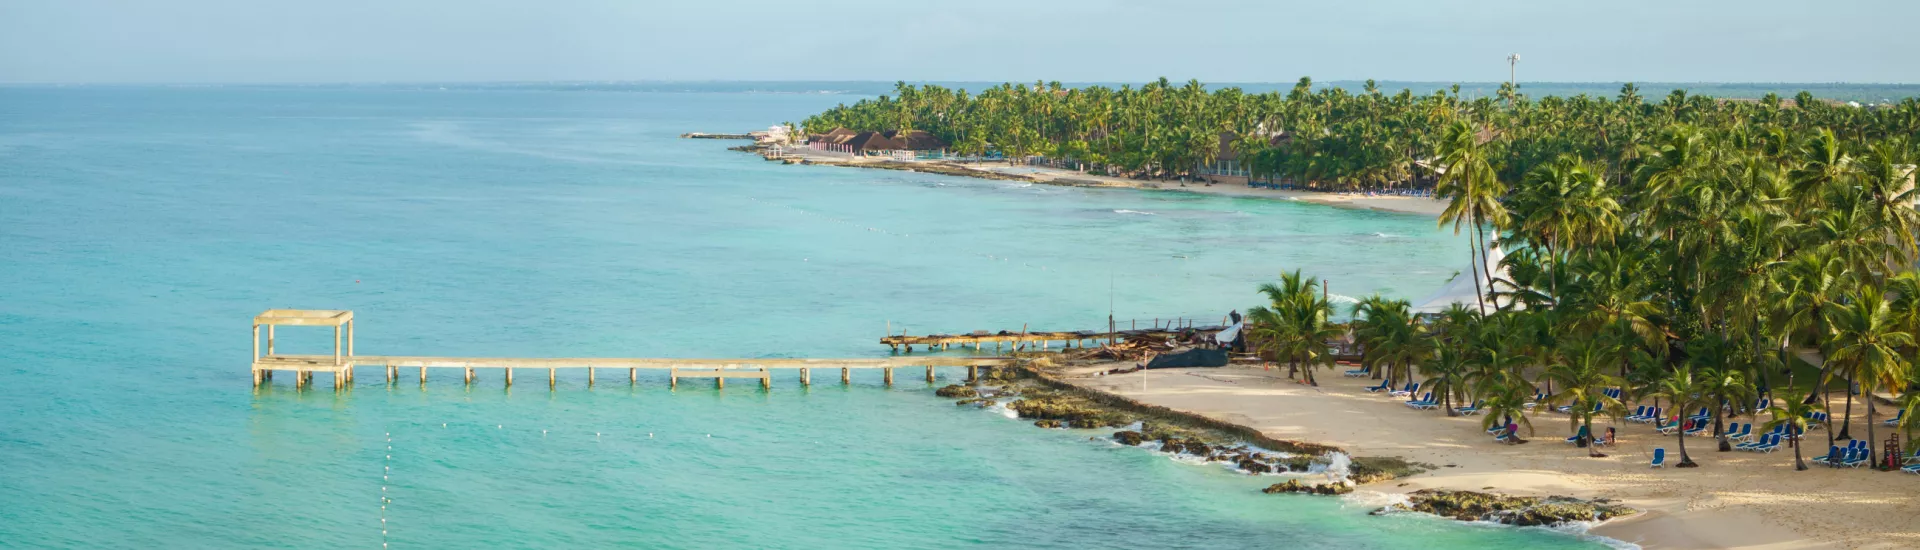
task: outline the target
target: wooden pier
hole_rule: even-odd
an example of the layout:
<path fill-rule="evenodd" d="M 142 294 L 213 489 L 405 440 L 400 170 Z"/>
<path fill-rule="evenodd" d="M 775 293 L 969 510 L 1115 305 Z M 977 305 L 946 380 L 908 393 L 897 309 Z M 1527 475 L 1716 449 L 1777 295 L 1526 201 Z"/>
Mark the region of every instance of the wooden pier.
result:
<path fill-rule="evenodd" d="M 752 358 L 730 359 L 694 358 L 524 358 L 355 355 L 353 348 L 353 313 L 345 310 L 296 310 L 274 309 L 255 317 L 252 371 L 255 386 L 271 380 L 276 371 L 293 371 L 296 387 L 312 385 L 314 372 L 331 372 L 335 390 L 348 388 L 353 380 L 355 367 L 382 366 L 388 383 L 398 382 L 402 368 L 417 369 L 420 383 L 426 383 L 429 369 L 454 369 L 462 372 L 465 383 L 473 383 L 477 369 L 501 369 L 505 386 L 512 386 L 515 369 L 546 369 L 550 389 L 556 386 L 558 369 L 586 369 L 589 387 L 595 385 L 599 369 L 627 369 L 630 384 L 637 384 L 640 369 L 667 370 L 670 386 L 676 387 L 681 378 L 711 378 L 722 388 L 728 378 L 757 379 L 763 388 L 771 388 L 772 369 L 797 369 L 799 383 L 810 386 L 812 368 L 839 369 L 842 383 L 849 383 L 852 369 L 881 369 L 887 384 L 893 383 L 895 368 L 924 367 L 927 381 L 933 383 L 936 367 L 968 367 L 968 379 L 977 379 L 980 367 L 1000 367 L 1012 365 L 1012 358 L 940 356 L 830 359 L 802 358 Z M 336 335 L 333 355 L 277 354 L 276 326 L 332 326 Z M 266 327 L 265 355 L 261 353 L 260 328 Z"/>
<path fill-rule="evenodd" d="M 1211 335 L 1227 328 L 1223 325 L 1194 326 L 1189 319 L 1170 320 L 1164 328 L 1156 319 L 1153 328 L 1098 331 L 1093 330 L 1071 331 L 1003 331 L 995 333 L 981 331 L 965 334 L 933 334 L 921 336 L 889 335 L 880 339 L 880 343 L 887 345 L 893 350 L 911 353 L 916 344 L 930 350 L 947 350 L 953 345 L 973 346 L 976 351 L 984 350 L 985 345 L 993 344 L 996 351 L 1005 346 L 1012 350 L 1029 349 L 1047 349 L 1057 341 L 1067 348 L 1135 339 L 1166 339 L 1179 337 L 1190 331 L 1203 335 Z"/>

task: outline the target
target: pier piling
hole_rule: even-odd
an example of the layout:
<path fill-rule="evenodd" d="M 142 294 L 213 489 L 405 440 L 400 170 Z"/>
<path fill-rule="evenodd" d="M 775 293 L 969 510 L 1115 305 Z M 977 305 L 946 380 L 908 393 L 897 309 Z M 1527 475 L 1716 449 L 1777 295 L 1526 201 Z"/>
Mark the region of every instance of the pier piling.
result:
<path fill-rule="evenodd" d="M 978 366 L 968 366 L 967 382 L 972 383 L 978 381 Z"/>
<path fill-rule="evenodd" d="M 669 370 L 670 385 L 676 389 L 681 376 L 716 378 L 716 388 L 724 388 L 726 378 L 758 378 L 763 389 L 771 390 L 771 369 L 796 368 L 802 386 L 810 386 L 813 368 L 840 368 L 842 384 L 850 385 L 853 368 L 882 369 L 885 385 L 894 385 L 894 368 L 922 366 L 929 384 L 938 380 L 937 366 L 968 367 L 968 380 L 978 380 L 980 366 L 1007 365 L 1015 359 L 1006 357 L 954 356 L 823 359 L 807 358 L 756 358 L 734 359 L 689 358 L 511 358 L 409 356 L 356 356 L 354 348 L 356 332 L 352 311 L 272 309 L 256 317 L 251 327 L 253 359 L 249 378 L 256 387 L 271 381 L 276 370 L 293 371 L 296 390 L 313 386 L 315 372 L 330 372 L 336 391 L 352 390 L 359 366 L 381 366 L 387 385 L 398 384 L 403 367 L 418 368 L 421 386 L 425 388 L 428 368 L 457 368 L 463 373 L 463 383 L 470 388 L 475 381 L 477 368 L 502 368 L 503 386 L 510 391 L 515 370 L 522 368 L 548 369 L 549 391 L 557 391 L 557 373 L 560 368 L 586 368 L 588 389 L 596 386 L 600 366 L 629 367 L 629 383 L 637 386 L 639 368 Z M 278 354 L 276 325 L 332 327 L 336 346 L 331 354 L 312 355 Z M 911 339 L 912 343 L 886 342 L 903 346 L 925 344 L 931 352 L 951 348 L 953 343 L 974 342 L 976 351 L 984 348 L 984 340 L 957 339 L 944 342 L 919 340 L 952 338 L 947 336 L 915 337 L 901 335 L 888 338 Z M 995 345 L 1004 346 L 1006 342 L 1025 342 L 1034 337 L 1023 332 L 1019 337 L 1000 336 Z M 266 326 L 266 343 L 261 344 L 261 326 Z"/>

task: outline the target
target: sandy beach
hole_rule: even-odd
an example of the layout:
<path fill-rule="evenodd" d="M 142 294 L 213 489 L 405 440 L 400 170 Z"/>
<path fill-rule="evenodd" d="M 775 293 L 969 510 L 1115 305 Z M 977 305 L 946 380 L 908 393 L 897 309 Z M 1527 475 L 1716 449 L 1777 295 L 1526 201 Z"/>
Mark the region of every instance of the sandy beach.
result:
<path fill-rule="evenodd" d="M 1284 370 L 1243 367 L 1157 370 L 1097 377 L 1091 373 L 1124 365 L 1112 364 L 1075 368 L 1063 373 L 1071 383 L 1254 428 L 1271 437 L 1340 446 L 1357 455 L 1394 456 L 1441 465 L 1439 470 L 1401 480 L 1363 486 L 1360 490 L 1404 493 L 1426 488 L 1485 491 L 1524 496 L 1557 495 L 1617 499 L 1645 513 L 1599 525 L 1591 533 L 1652 548 L 1915 548 L 1920 540 L 1920 476 L 1810 465 L 1808 471 L 1794 471 L 1791 448 L 1772 453 L 1718 452 L 1713 438 L 1688 438 L 1687 448 L 1700 468 L 1649 468 L 1653 448 L 1666 447 L 1669 464 L 1678 462 L 1677 441 L 1643 424 L 1617 423 L 1620 444 L 1602 449 L 1610 457 L 1594 458 L 1562 440 L 1573 433 L 1567 416 L 1544 411 L 1531 416 L 1536 433 L 1525 445 L 1496 444 L 1482 431 L 1479 416 L 1446 417 L 1442 412 L 1412 410 L 1397 399 L 1364 392 L 1370 380 L 1340 377 L 1323 371 L 1319 388 L 1288 381 Z M 1824 432 L 1814 431 L 1807 455 L 1825 452 Z M 1855 430 L 1864 430 L 1862 407 L 1856 407 Z"/>
<path fill-rule="evenodd" d="M 853 157 L 801 149 L 786 151 L 781 158 L 796 162 L 837 166 L 918 171 L 970 177 L 1027 181 L 1041 184 L 1163 190 L 1227 196 L 1299 201 L 1344 208 L 1367 209 L 1438 217 L 1446 207 L 1446 202 L 1434 198 L 1405 196 L 1267 189 L 1248 187 L 1243 177 L 1216 177 L 1214 183 L 1170 180 L 1143 180 L 1086 174 L 1071 170 L 1037 166 L 1010 165 L 1003 163 L 962 163 L 935 161 L 902 161 L 873 157 Z"/>

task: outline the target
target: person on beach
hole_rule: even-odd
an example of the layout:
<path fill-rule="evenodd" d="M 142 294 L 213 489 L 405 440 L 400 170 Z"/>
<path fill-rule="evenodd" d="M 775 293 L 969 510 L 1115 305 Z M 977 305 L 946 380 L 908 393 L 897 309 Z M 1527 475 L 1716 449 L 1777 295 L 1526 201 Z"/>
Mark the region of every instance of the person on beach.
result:
<path fill-rule="evenodd" d="M 1527 442 L 1518 436 L 1518 424 L 1513 422 L 1508 422 L 1506 429 L 1506 434 L 1507 436 L 1505 440 L 1508 444 L 1521 444 Z"/>
<path fill-rule="evenodd" d="M 1238 313 L 1236 308 L 1236 310 L 1231 310 L 1229 314 L 1230 324 L 1239 324 L 1242 320 L 1242 316 Z"/>

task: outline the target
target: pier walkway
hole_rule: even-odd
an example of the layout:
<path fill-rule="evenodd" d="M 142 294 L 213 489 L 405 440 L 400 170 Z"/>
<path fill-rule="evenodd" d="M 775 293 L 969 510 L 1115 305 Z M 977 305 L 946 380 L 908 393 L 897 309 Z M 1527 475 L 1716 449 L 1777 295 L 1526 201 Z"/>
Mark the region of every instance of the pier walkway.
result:
<path fill-rule="evenodd" d="M 964 334 L 933 334 L 921 336 L 902 335 L 886 335 L 879 341 L 895 351 L 912 352 L 914 346 L 919 345 L 931 350 L 944 350 L 953 345 L 965 346 L 971 344 L 976 351 L 983 350 L 986 344 L 994 344 L 996 351 L 1007 345 L 1015 350 L 1026 348 L 1048 349 L 1053 342 L 1060 342 L 1067 348 L 1120 340 L 1149 339 L 1163 340 L 1182 336 L 1189 331 L 1202 335 L 1211 335 L 1229 327 L 1223 325 L 1195 326 L 1193 318 L 1166 319 L 1163 327 L 1160 319 L 1153 320 L 1152 328 L 1146 329 L 1059 331 L 1027 331 L 1024 327 L 1020 332 L 1006 331 L 994 332 L 980 331 Z M 1139 321 L 1128 321 L 1128 325 L 1138 326 Z"/>
<path fill-rule="evenodd" d="M 842 383 L 849 383 L 851 369 L 882 369 L 887 384 L 893 383 L 893 369 L 907 367 L 925 367 L 927 381 L 933 381 L 935 367 L 968 367 L 968 379 L 977 378 L 979 367 L 1001 367 L 1013 364 L 1011 358 L 942 356 L 829 359 L 806 358 L 515 358 L 355 355 L 353 348 L 353 315 L 351 311 L 273 309 L 254 317 L 252 374 L 255 386 L 271 380 L 275 371 L 294 371 L 296 387 L 312 384 L 314 372 L 332 372 L 335 390 L 346 388 L 353 380 L 355 366 L 383 366 L 389 384 L 398 381 L 401 368 L 417 368 L 420 382 L 425 384 L 429 368 L 462 370 L 464 382 L 472 384 L 476 369 L 501 368 L 506 386 L 511 386 L 515 369 L 547 369 L 550 389 L 556 385 L 558 368 L 586 368 L 589 386 L 595 384 L 598 369 L 628 369 L 629 383 L 637 383 L 639 369 L 667 370 L 670 385 L 677 387 L 680 378 L 713 378 L 721 388 L 727 378 L 758 379 L 763 387 L 771 387 L 772 369 L 797 369 L 800 384 L 810 384 L 810 370 L 815 368 L 840 369 Z M 333 355 L 277 354 L 275 328 L 279 326 L 332 326 L 336 338 Z M 260 334 L 262 326 L 266 327 L 265 354 L 262 354 Z"/>

